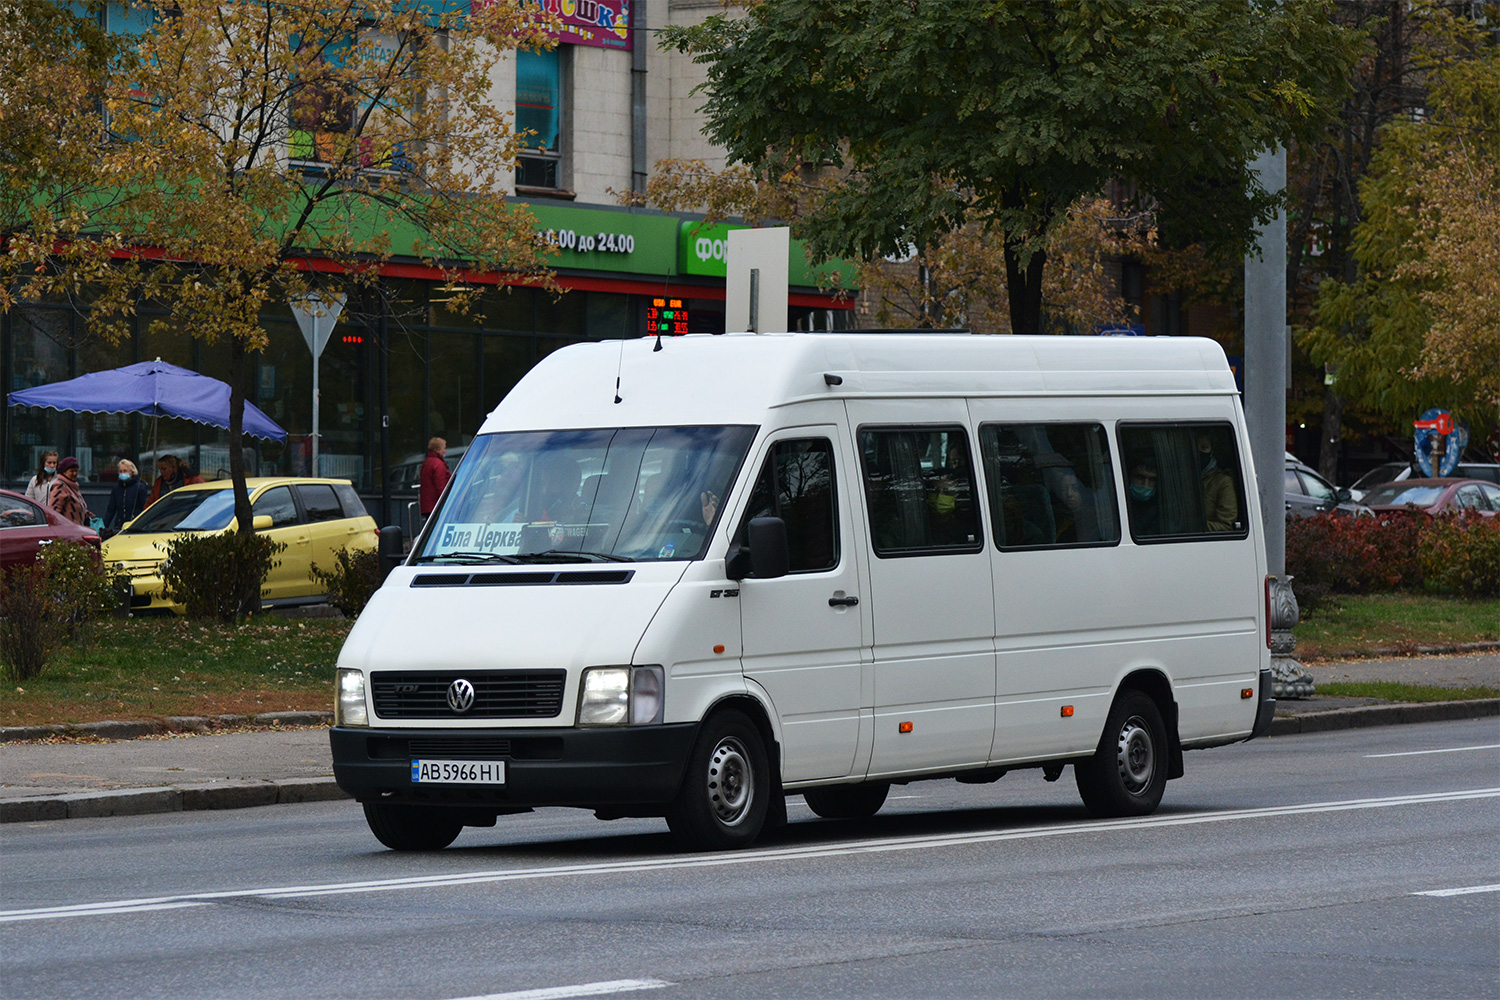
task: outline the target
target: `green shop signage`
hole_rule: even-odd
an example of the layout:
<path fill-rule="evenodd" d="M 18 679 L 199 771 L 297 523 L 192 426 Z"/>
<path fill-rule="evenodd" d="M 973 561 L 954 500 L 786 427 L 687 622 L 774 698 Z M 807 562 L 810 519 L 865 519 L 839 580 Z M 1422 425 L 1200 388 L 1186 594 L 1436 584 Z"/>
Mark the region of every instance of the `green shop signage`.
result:
<path fill-rule="evenodd" d="M 673 217 L 529 204 L 527 208 L 536 217 L 539 233 L 555 246 L 559 254 L 550 262 L 557 268 L 642 274 L 671 275 L 676 273 L 676 237 L 679 220 Z"/>
<path fill-rule="evenodd" d="M 727 276 L 727 238 L 731 231 L 751 228 L 740 224 L 724 223 L 709 225 L 693 221 L 682 221 L 678 233 L 678 250 L 681 274 L 723 278 Z M 788 279 L 790 286 L 818 287 L 837 275 L 837 283 L 846 288 L 854 287 L 855 269 L 852 263 L 839 260 L 815 267 L 809 263 L 804 240 L 791 239 Z"/>

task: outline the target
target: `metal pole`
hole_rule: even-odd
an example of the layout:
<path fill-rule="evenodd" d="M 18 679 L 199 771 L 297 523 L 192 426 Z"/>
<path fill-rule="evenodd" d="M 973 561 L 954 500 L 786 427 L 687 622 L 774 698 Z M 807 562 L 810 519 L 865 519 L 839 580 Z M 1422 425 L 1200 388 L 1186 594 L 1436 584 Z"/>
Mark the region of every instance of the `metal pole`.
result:
<path fill-rule="evenodd" d="M 314 478 L 318 475 L 319 435 L 319 356 L 314 353 L 312 373 L 312 420 L 311 443 L 311 474 Z"/>
<path fill-rule="evenodd" d="M 1286 220 L 1283 211 L 1259 230 L 1258 252 L 1245 260 L 1245 409 L 1262 518 L 1271 591 L 1271 664 L 1276 698 L 1299 698 L 1315 693 L 1312 676 L 1292 655 L 1296 642 L 1293 631 L 1299 617 L 1291 579 L 1285 573 L 1285 470 L 1286 396 L 1288 387 L 1287 266 Z M 1274 194 L 1286 189 L 1286 156 L 1284 147 L 1263 153 L 1251 164 L 1264 189 Z"/>
<path fill-rule="evenodd" d="M 1284 470 L 1286 407 L 1286 219 L 1283 212 L 1260 229 L 1257 245 L 1260 254 L 1245 258 L 1245 407 L 1265 533 L 1268 573 L 1279 576 L 1285 573 L 1285 507 Z M 1286 185 L 1285 149 L 1264 152 L 1252 165 L 1266 191 L 1278 194 Z"/>

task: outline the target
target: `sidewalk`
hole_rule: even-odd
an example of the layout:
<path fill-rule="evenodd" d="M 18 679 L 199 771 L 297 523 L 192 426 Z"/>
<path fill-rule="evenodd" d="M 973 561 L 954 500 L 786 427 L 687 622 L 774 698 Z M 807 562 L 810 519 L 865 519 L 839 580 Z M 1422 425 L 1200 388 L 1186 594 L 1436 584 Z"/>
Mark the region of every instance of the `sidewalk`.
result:
<path fill-rule="evenodd" d="M 333 782 L 325 713 L 283 713 L 254 719 L 259 725 L 279 724 L 280 729 L 197 735 L 189 731 L 147 735 L 153 728 L 146 723 L 102 723 L 68 730 L 91 734 L 91 741 L 57 741 L 57 735 L 40 729 L 0 731 L 0 741 L 26 739 L 30 742 L 0 742 L 0 823 L 269 805 L 346 798 Z M 1371 699 L 1314 698 L 1279 702 L 1270 737 L 1382 725 L 1500 716 L 1500 698 L 1475 701 L 1394 704 Z M 1500 653 L 1322 664 L 1309 667 L 1317 682 L 1385 680 L 1443 687 L 1500 686 Z M 171 720 L 183 729 L 202 728 L 206 720 Z"/>

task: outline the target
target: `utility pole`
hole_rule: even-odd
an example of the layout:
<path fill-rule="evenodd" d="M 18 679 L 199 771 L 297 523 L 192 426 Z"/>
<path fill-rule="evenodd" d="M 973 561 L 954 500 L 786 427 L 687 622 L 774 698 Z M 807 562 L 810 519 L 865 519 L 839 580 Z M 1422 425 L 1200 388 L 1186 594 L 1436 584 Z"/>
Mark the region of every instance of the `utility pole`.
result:
<path fill-rule="evenodd" d="M 1314 692 L 1312 677 L 1292 655 L 1296 643 L 1291 631 L 1298 621 L 1298 608 L 1285 567 L 1285 448 L 1286 398 L 1289 382 L 1289 329 L 1287 323 L 1287 246 L 1285 213 L 1279 210 L 1275 218 L 1260 228 L 1256 250 L 1245 259 L 1244 284 L 1245 316 L 1245 407 L 1265 536 L 1268 574 L 1271 578 L 1272 671 L 1276 698 L 1301 698 Z M 1264 189 L 1276 195 L 1286 188 L 1286 153 L 1284 147 L 1262 153 L 1251 165 Z"/>

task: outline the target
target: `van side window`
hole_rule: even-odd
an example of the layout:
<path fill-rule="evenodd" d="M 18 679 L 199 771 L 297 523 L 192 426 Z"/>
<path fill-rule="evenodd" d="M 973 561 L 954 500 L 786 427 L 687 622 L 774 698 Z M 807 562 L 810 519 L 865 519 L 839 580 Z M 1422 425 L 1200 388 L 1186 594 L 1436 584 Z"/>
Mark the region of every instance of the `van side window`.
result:
<path fill-rule="evenodd" d="M 1132 535 L 1136 540 L 1176 540 L 1245 537 L 1248 531 L 1244 485 L 1234 431 L 1228 423 L 1121 424 L 1118 435 L 1127 478 L 1127 509 Z"/>
<path fill-rule="evenodd" d="M 1039 424 L 987 424 L 980 427 L 979 436 L 995 536 L 1002 550 L 1118 543 L 1120 534 L 1115 487 L 1107 436 L 1099 423 Z"/>
<path fill-rule="evenodd" d="M 888 428 L 860 430 L 859 437 L 874 553 L 882 557 L 980 551 L 983 541 L 975 495 L 975 478 L 965 429 L 956 426 L 937 428 Z"/>
<path fill-rule="evenodd" d="M 785 522 L 790 556 L 790 572 L 816 572 L 835 568 L 840 560 L 832 443 L 824 438 L 779 441 L 774 445 L 763 466 L 753 488 L 748 509 L 737 536 L 743 541 L 747 535 L 749 520 L 756 517 L 779 516 Z"/>

